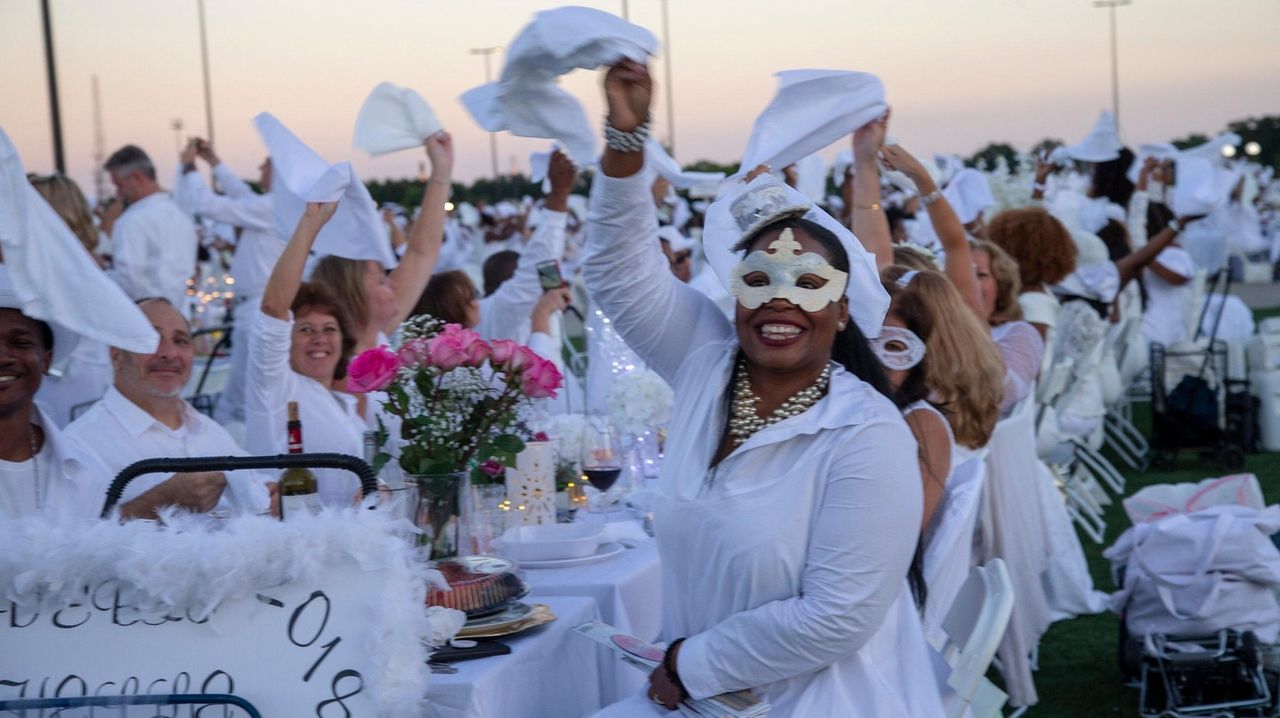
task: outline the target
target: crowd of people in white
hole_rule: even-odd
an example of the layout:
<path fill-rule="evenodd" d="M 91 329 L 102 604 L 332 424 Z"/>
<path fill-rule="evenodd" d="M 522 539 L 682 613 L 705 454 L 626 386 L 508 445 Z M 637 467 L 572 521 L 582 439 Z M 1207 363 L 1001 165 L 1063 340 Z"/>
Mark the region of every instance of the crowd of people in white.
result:
<path fill-rule="evenodd" d="M 1161 144 L 1125 149 L 1108 114 L 1081 142 L 981 172 L 950 156 L 922 162 L 888 134 L 890 118 L 878 80 L 862 75 L 843 153 L 829 172 L 812 149 L 783 166 L 754 165 L 725 180 L 682 172 L 648 137 L 652 83 L 644 64 L 624 59 L 605 74 L 606 146 L 593 172 L 591 199 L 571 193 L 581 171 L 566 150 L 545 158 L 543 198 L 450 206 L 455 148 L 443 130 L 423 140 L 431 171 L 416 213 L 390 207 L 379 217 L 357 177 L 322 201 L 298 189 L 307 148 L 281 126 L 269 134 L 256 192 L 201 139 L 190 140 L 171 192 L 162 187 L 147 153 L 129 144 L 105 163 L 117 195 L 96 217 L 73 181 L 64 176 L 28 175 L 4 136 L 0 283 L 0 516 L 98 517 L 110 478 L 138 459 L 284 453 L 286 404 L 298 402 L 309 450 L 361 455 L 363 433 L 391 420 L 375 395 L 345 392 L 346 363 L 359 351 L 392 342 L 402 321 L 422 313 L 530 346 L 562 368 L 567 386 L 547 411 L 567 413 L 604 400 L 614 377 L 646 366 L 670 384 L 676 397 L 654 511 L 664 579 L 664 629 L 670 660 L 653 673 L 648 699 L 612 708 L 621 715 L 749 687 L 781 715 L 941 715 L 938 698 L 915 681 L 930 670 L 926 644 L 972 562 L 1005 557 L 1019 594 L 1001 653 L 1007 688 L 1016 706 L 1036 702 L 1028 659 L 1051 620 L 1102 610 L 1061 497 L 1054 489 L 1007 494 L 989 487 L 1063 464 L 1062 445 L 1098 445 L 1106 409 L 1143 370 L 1147 342 L 1172 345 L 1192 339 L 1203 277 L 1223 268 L 1226 255 L 1268 250 L 1278 240 L 1277 186 L 1268 168 L 1223 159 L 1219 141 L 1185 151 Z M 153 518 L 167 506 L 194 512 L 271 512 L 278 492 L 267 474 L 247 471 L 146 476 L 131 483 L 119 507 L 122 519 Z M 187 401 L 195 359 L 193 286 L 225 270 L 233 281 L 231 369 L 210 416 Z M 115 292 L 122 289 L 157 336 L 152 350 L 110 345 L 111 321 L 94 333 L 95 314 L 78 310 Z M 1067 356 L 1079 375 L 1068 400 L 1037 405 L 1037 386 Z M 320 494 L 331 507 L 350 506 L 357 485 L 341 472 L 320 472 Z M 546 291 L 535 267 L 558 259 L 566 282 Z M 568 335 L 586 338 L 587 369 L 565 359 L 581 352 Z M 969 495 L 985 474 L 988 489 L 981 510 Z M 26 221 L 53 208 L 62 223 Z M 786 112 L 811 109 L 779 92 Z M 70 252 L 46 263 L 50 246 Z"/>

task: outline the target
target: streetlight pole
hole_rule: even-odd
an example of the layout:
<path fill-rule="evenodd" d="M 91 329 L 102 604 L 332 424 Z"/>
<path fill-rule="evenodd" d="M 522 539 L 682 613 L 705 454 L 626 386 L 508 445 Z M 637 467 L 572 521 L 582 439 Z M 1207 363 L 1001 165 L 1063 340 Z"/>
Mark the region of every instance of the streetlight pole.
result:
<path fill-rule="evenodd" d="M 1104 7 L 1109 9 L 1110 32 L 1111 68 L 1112 99 L 1113 115 L 1117 130 L 1119 129 L 1120 123 L 1118 80 L 1118 61 L 1116 23 L 1116 7 L 1130 5 L 1133 0 L 1094 0 L 1093 7 Z"/>
<path fill-rule="evenodd" d="M 673 99 L 671 54 L 671 38 L 669 29 L 668 8 L 668 0 L 661 0 L 661 5 L 663 32 L 663 45 L 666 94 L 667 127 L 668 133 L 668 151 L 673 157 L 675 152 L 675 137 Z"/>
<path fill-rule="evenodd" d="M 206 119 L 206 138 L 211 145 L 214 141 L 214 129 L 211 96 L 211 90 L 204 4 L 204 0 L 197 0 L 199 21 L 203 75 L 203 83 Z"/>
<path fill-rule="evenodd" d="M 498 45 L 493 47 L 473 48 L 468 52 L 472 55 L 480 55 L 484 57 L 485 77 L 486 84 L 492 83 L 491 74 L 491 55 L 502 50 Z M 496 143 L 496 133 L 490 131 L 490 141 L 492 173 L 495 180 L 499 177 Z"/>
<path fill-rule="evenodd" d="M 623 19 L 629 21 L 629 5 L 628 0 L 622 0 L 622 15 Z"/>
<path fill-rule="evenodd" d="M 65 174 L 65 164 L 58 92 L 54 53 L 49 0 L 41 0 L 42 23 L 50 106 L 51 124 L 55 169 L 60 174 Z"/>

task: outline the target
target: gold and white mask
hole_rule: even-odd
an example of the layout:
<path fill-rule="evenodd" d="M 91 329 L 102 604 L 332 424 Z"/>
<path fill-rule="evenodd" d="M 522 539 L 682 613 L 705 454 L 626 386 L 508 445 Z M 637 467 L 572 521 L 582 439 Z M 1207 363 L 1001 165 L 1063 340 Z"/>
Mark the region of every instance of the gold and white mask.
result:
<path fill-rule="evenodd" d="M 768 247 L 769 251 L 757 250 L 752 252 L 733 268 L 730 277 L 730 292 L 745 309 L 753 310 L 776 298 L 785 299 L 807 312 L 816 312 L 843 297 L 848 280 L 848 273 L 837 269 L 830 264 L 827 259 L 816 253 L 803 251 L 803 247 L 795 238 L 791 228 L 786 228 Z M 821 287 L 800 287 L 800 278 L 811 275 L 826 280 Z M 749 285 L 745 278 L 758 272 L 768 279 L 768 284 Z"/>

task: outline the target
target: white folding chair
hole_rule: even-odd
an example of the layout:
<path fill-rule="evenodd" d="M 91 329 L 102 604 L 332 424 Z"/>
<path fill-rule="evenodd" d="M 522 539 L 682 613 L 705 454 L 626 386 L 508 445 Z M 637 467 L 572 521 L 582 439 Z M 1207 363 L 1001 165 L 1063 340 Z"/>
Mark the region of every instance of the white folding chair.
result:
<path fill-rule="evenodd" d="M 982 498 L 983 484 L 986 472 L 985 458 L 986 450 L 982 451 L 955 467 L 948 481 L 944 496 L 935 511 L 935 524 L 927 534 L 923 560 L 925 581 L 929 598 L 926 604 L 923 620 L 925 634 L 931 643 L 941 643 L 945 636 L 942 627 L 945 612 L 952 604 L 961 587 L 968 578 L 973 563 L 972 554 L 974 531 Z"/>
<path fill-rule="evenodd" d="M 942 646 L 934 646 L 951 671 L 944 682 L 948 689 L 944 698 L 948 718 L 959 718 L 971 709 L 974 718 L 987 718 L 998 715 L 1008 697 L 985 678 L 1012 613 L 1014 598 L 1011 580 L 1003 560 L 996 558 L 984 566 L 975 567 L 955 598 L 943 622 L 946 640 Z"/>

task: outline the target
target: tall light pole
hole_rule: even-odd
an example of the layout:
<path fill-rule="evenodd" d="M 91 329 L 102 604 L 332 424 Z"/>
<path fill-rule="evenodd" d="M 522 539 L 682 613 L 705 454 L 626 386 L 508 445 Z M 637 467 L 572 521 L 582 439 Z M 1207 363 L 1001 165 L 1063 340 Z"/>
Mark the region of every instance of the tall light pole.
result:
<path fill-rule="evenodd" d="M 668 0 L 661 0 L 661 5 L 663 32 L 664 71 L 665 76 L 668 141 L 668 151 L 673 157 L 675 153 L 675 139 L 672 78 L 671 49 L 671 37 L 669 29 L 668 8 Z"/>
<path fill-rule="evenodd" d="M 211 90 L 204 4 L 204 0 L 197 0 L 199 21 L 203 75 L 203 83 L 206 119 L 206 137 L 211 146 L 214 142 L 214 129 L 211 96 Z"/>
<path fill-rule="evenodd" d="M 473 48 L 468 52 L 472 55 L 480 55 L 484 57 L 485 77 L 486 84 L 492 83 L 491 74 L 491 55 L 502 50 L 500 46 L 493 47 Z M 496 144 L 496 133 L 490 131 L 490 142 L 492 174 L 495 179 L 499 178 Z"/>
<path fill-rule="evenodd" d="M 59 101 L 55 63 L 49 0 L 41 0 L 41 6 L 46 67 L 50 106 L 51 124 L 55 169 L 60 174 L 65 174 L 65 165 Z"/>
<path fill-rule="evenodd" d="M 1120 124 L 1119 96 L 1118 87 L 1118 66 L 1116 20 L 1116 7 L 1130 5 L 1133 0 L 1094 0 L 1093 6 L 1108 8 L 1110 23 L 1112 101 L 1114 121 L 1118 132 Z"/>
<path fill-rule="evenodd" d="M 622 16 L 624 20 L 629 20 L 629 5 L 628 0 L 622 0 Z"/>

